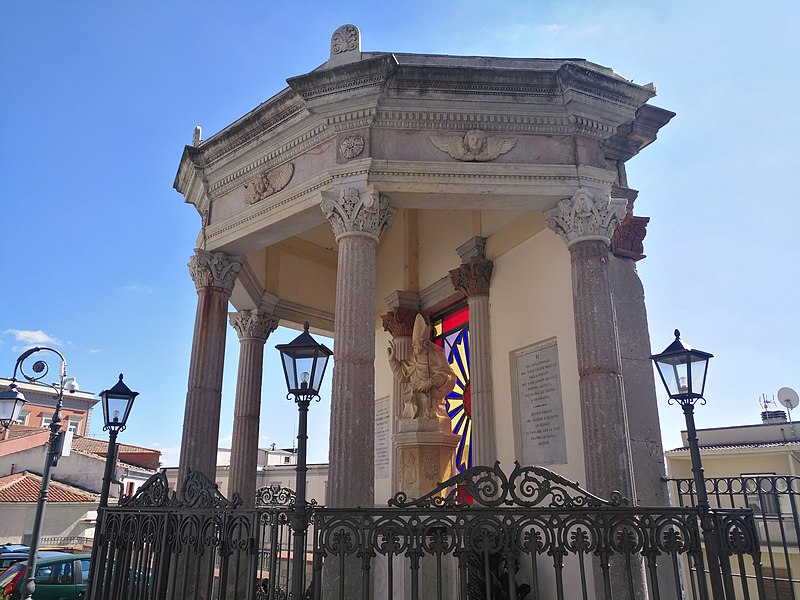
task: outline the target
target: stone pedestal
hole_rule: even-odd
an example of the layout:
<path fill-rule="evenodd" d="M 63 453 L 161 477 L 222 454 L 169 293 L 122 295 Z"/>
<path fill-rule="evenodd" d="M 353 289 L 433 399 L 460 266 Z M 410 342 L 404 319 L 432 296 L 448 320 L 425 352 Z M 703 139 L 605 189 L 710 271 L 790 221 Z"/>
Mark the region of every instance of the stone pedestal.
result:
<path fill-rule="evenodd" d="M 430 492 L 436 485 L 449 479 L 454 475 L 454 454 L 459 438 L 450 431 L 450 422 L 446 419 L 403 419 L 398 422 L 398 432 L 396 436 L 396 454 L 399 467 L 399 489 L 407 494 L 409 498 L 418 498 Z"/>
<path fill-rule="evenodd" d="M 455 475 L 454 458 L 458 437 L 451 432 L 449 420 L 440 418 L 438 419 L 402 419 L 397 422 L 398 430 L 396 437 L 396 457 L 399 467 L 399 489 L 407 494 L 409 498 L 418 498 L 430 492 L 440 483 L 446 481 Z M 437 598 L 437 581 L 442 581 L 445 599 L 456 598 L 458 574 L 455 558 L 451 556 L 442 557 L 443 563 L 440 571 L 437 566 L 435 556 L 422 556 L 419 572 L 419 598 Z M 394 582 L 394 592 L 400 597 L 411 597 L 411 582 L 408 576 Z M 386 597 L 377 594 L 382 591 L 379 577 L 376 581 L 376 597 Z"/>

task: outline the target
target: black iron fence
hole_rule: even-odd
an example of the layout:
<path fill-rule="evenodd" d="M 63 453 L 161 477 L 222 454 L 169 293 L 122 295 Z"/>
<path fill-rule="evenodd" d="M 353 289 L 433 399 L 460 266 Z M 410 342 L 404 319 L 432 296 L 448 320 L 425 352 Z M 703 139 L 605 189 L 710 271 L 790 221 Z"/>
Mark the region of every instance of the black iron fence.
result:
<path fill-rule="evenodd" d="M 766 597 L 770 600 L 800 600 L 800 549 L 797 544 L 800 537 L 800 519 L 798 515 L 798 505 L 800 501 L 800 478 L 791 476 L 754 475 L 736 477 L 706 478 L 706 489 L 712 506 L 720 508 L 733 508 L 746 507 L 753 510 L 762 557 Z M 696 492 L 694 479 L 671 479 L 677 503 L 682 507 L 693 507 L 696 503 Z"/>
<path fill-rule="evenodd" d="M 103 512 L 97 563 L 92 567 L 91 600 L 142 599 L 340 599 L 504 600 L 575 599 L 711 598 L 709 572 L 720 573 L 727 598 L 763 598 L 755 520 L 750 509 L 724 508 L 701 514 L 695 507 L 631 507 L 618 494 L 603 500 L 545 468 L 517 466 L 508 476 L 497 466 L 470 468 L 419 500 L 396 495 L 386 508 L 362 509 L 329 508 L 313 505 L 295 506 L 291 492 L 272 488 L 260 489 L 257 509 L 246 510 L 221 496 L 214 485 L 197 474 L 190 476 L 180 494 L 169 491 L 165 475 L 156 475 L 133 497 Z M 703 527 L 715 532 L 719 564 L 708 564 L 702 544 Z"/>

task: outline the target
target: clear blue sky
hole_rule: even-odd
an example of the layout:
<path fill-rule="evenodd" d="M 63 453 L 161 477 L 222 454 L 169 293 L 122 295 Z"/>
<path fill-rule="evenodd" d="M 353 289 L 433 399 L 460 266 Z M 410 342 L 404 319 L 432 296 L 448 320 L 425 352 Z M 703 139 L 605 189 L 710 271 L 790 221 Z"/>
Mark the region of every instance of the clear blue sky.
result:
<path fill-rule="evenodd" d="M 75 2 L 6 0 L 0 4 L 0 252 L 4 289 L 0 297 L 0 375 L 10 376 L 17 355 L 34 339 L 60 348 L 84 390 L 97 391 L 113 385 L 120 370 L 129 386 L 141 393 L 122 441 L 161 448 L 167 464 L 177 463 L 196 297 L 186 266 L 200 225 L 198 215 L 171 187 L 182 149 L 199 123 L 206 138 L 285 87 L 285 78 L 310 71 L 327 59 L 331 32 L 346 22 L 361 28 L 364 50 L 531 57 L 581 57 L 610 67 L 639 83 L 655 82 L 659 93 L 652 103 L 678 113 L 654 144 L 628 163 L 629 184 L 641 191 L 635 212 L 651 217 L 640 274 L 645 283 L 654 351 L 667 347 L 677 326 L 689 343 L 714 354 L 707 390 L 708 405 L 697 410 L 699 427 L 756 422 L 759 416 L 758 396 L 788 385 L 800 390 L 797 262 L 800 212 L 794 176 L 800 162 L 800 118 L 797 114 L 800 22 L 794 1 L 556 2 L 326 2 L 91 1 Z M 286 398 L 274 345 L 292 339 L 294 331 L 278 330 L 267 343 L 261 444 L 291 445 L 296 413 Z M 221 443 L 229 443 L 238 345 L 231 329 L 227 351 Z M 311 409 L 310 460 L 326 460 L 328 397 Z M 660 408 L 666 448 L 677 446 L 683 419 L 679 408 L 666 406 L 662 395 Z"/>

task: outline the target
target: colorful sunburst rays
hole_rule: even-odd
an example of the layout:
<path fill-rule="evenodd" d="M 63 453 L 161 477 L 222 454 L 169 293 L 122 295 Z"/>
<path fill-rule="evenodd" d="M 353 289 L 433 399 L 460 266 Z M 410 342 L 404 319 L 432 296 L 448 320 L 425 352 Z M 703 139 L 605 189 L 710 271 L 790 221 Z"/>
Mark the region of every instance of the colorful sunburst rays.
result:
<path fill-rule="evenodd" d="M 454 389 L 446 398 L 446 407 L 451 423 L 453 433 L 459 436 L 459 442 L 456 452 L 456 466 L 459 471 L 464 471 L 472 466 L 471 440 L 472 434 L 472 423 L 469 409 L 470 393 L 469 385 L 470 379 L 469 337 L 467 329 L 452 333 L 444 339 L 448 360 L 457 379 Z"/>

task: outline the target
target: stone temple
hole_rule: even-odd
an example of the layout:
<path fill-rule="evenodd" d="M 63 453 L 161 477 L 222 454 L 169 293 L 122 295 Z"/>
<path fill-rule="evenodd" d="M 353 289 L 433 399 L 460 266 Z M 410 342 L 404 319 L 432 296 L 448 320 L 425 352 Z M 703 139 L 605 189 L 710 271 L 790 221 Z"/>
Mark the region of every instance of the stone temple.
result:
<path fill-rule="evenodd" d="M 174 186 L 197 210 L 203 221 L 190 269 L 198 294 L 180 466 L 214 476 L 219 423 L 225 332 L 230 323 L 239 335 L 240 347 L 229 489 L 252 503 L 260 412 L 269 413 L 271 398 L 262 404 L 261 378 L 265 341 L 278 324 L 299 328 L 304 324 L 335 339 L 327 505 L 372 507 L 401 488 L 417 494 L 471 465 L 541 464 L 606 497 L 613 489 L 644 505 L 666 504 L 662 453 L 643 290 L 636 271 L 648 218 L 635 215 L 636 190 L 629 187 L 625 163 L 652 142 L 674 114 L 650 104 L 656 88 L 631 82 L 609 68 L 581 59 L 492 58 L 362 51 L 359 29 L 347 24 L 333 34 L 328 61 L 311 72 L 287 78 L 288 87 L 206 140 L 198 131 L 182 156 Z M 391 344 L 397 360 L 413 359 L 412 337 L 417 313 L 424 315 L 432 342 L 442 348 L 457 380 L 436 417 L 422 420 L 407 411 L 404 384 L 393 376 L 385 349 Z"/>

